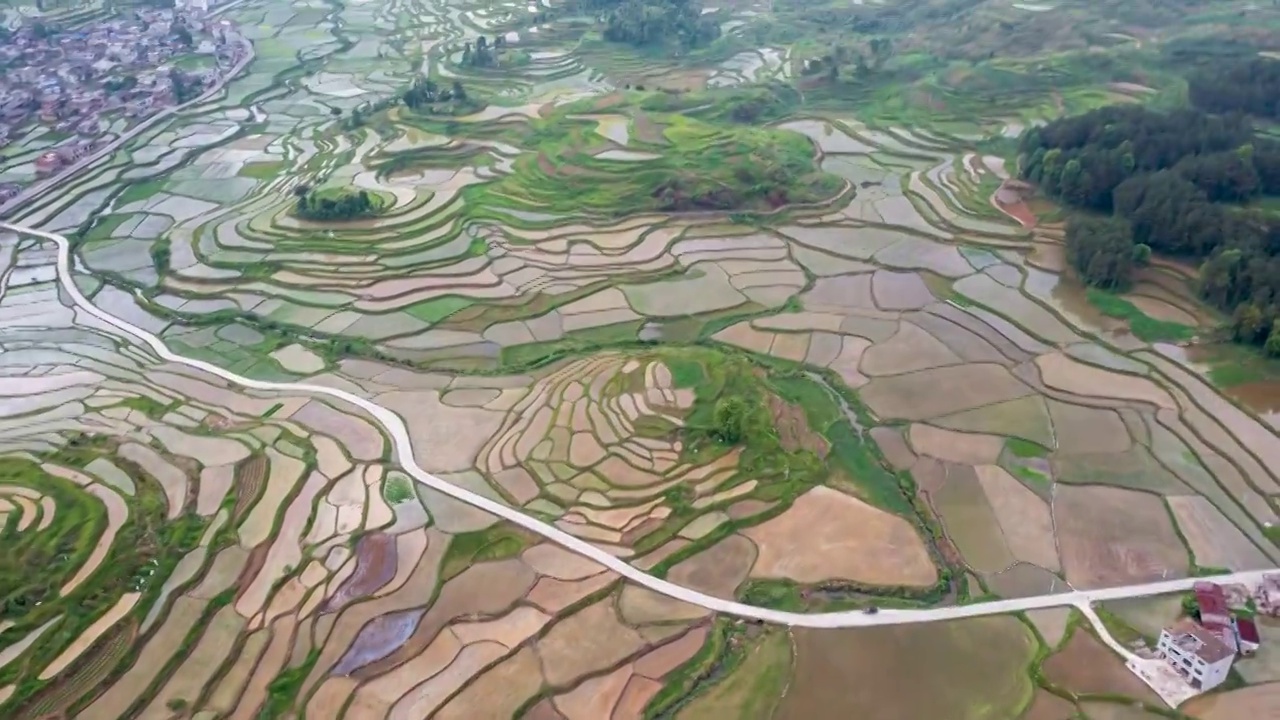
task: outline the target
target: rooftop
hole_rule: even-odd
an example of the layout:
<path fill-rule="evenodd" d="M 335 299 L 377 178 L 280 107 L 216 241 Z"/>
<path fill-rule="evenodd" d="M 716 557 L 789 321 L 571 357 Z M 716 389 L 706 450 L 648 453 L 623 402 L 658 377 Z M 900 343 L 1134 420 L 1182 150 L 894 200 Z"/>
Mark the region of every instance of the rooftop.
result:
<path fill-rule="evenodd" d="M 1172 638 L 1173 644 L 1184 651 L 1195 655 L 1205 662 L 1211 664 L 1235 655 L 1235 650 L 1222 641 L 1219 637 L 1209 630 L 1189 620 L 1183 620 L 1165 630 Z"/>
<path fill-rule="evenodd" d="M 1241 640 L 1257 645 L 1261 644 L 1261 638 L 1256 624 L 1252 619 L 1246 618 L 1239 618 L 1237 621 L 1237 631 Z"/>

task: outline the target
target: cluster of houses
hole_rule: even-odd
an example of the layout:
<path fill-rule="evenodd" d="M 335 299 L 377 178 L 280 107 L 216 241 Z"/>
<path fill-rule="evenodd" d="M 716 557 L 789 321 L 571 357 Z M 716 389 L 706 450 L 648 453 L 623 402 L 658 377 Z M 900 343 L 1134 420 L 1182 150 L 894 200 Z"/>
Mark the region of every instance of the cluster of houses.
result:
<path fill-rule="evenodd" d="M 10 33 L 0 50 L 0 149 L 32 125 L 42 124 L 67 138 L 35 160 L 37 174 L 53 174 L 92 150 L 105 131 L 105 121 L 114 116 L 134 120 L 149 116 L 157 109 L 179 103 L 183 87 L 207 86 L 241 60 L 249 48 L 232 22 L 208 17 L 206 0 L 197 0 L 177 9 L 140 9 L 77 28 L 55 29 L 30 21 Z M 198 72 L 184 73 L 166 65 L 173 57 L 192 53 L 210 55 L 214 61 Z"/>
<path fill-rule="evenodd" d="M 1210 690 L 1226 681 L 1236 657 L 1247 657 L 1258 651 L 1262 641 L 1252 613 L 1280 616 L 1280 572 L 1264 575 L 1260 587 L 1252 590 L 1241 585 L 1223 586 L 1208 581 L 1196 582 L 1193 589 L 1198 619 L 1185 618 L 1162 630 L 1156 649 L 1157 657 L 1164 660 L 1194 689 L 1201 692 Z M 1245 612 L 1252 602 L 1253 610 Z"/>

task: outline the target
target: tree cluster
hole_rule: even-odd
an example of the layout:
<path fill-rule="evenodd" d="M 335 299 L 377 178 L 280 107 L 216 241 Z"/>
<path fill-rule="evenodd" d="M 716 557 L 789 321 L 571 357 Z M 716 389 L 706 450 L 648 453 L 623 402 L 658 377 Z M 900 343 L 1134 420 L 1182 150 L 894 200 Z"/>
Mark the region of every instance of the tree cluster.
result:
<path fill-rule="evenodd" d="M 202 82 L 198 77 L 188 75 L 174 67 L 168 75 L 172 85 L 174 96 L 180 105 L 199 96 L 203 90 Z"/>
<path fill-rule="evenodd" d="M 294 213 L 297 217 L 315 221 L 338 221 L 353 220 L 376 215 L 377 207 L 372 197 L 367 191 L 361 190 L 354 193 L 344 192 L 335 197 L 318 195 L 305 185 L 299 185 L 294 192 L 296 199 Z"/>
<path fill-rule="evenodd" d="M 836 81 L 842 76 L 858 79 L 866 78 L 883 69 L 886 62 L 893 56 L 894 48 L 892 39 L 876 37 L 870 40 L 866 52 L 853 48 L 842 42 L 835 43 L 827 54 L 807 60 L 802 73 L 809 76 L 825 75 L 828 81 Z M 844 70 L 852 64 L 852 73 Z"/>
<path fill-rule="evenodd" d="M 468 98 L 466 91 L 461 82 L 455 80 L 449 88 L 442 88 L 433 80 L 423 77 L 418 77 L 413 83 L 402 95 L 401 98 L 405 105 L 412 109 L 417 109 L 432 105 L 437 102 L 444 102 L 455 101 L 465 102 Z"/>
<path fill-rule="evenodd" d="M 711 17 L 703 17 L 701 0 L 582 0 L 579 4 L 583 9 L 598 14 L 604 25 L 603 36 L 605 40 L 639 46 L 674 44 L 685 50 L 706 45 L 721 37 L 720 24 Z"/>
<path fill-rule="evenodd" d="M 1234 333 L 1239 341 L 1265 345 L 1268 351 L 1280 356 L 1280 224 L 1241 203 L 1261 195 L 1280 195 L 1280 143 L 1255 137 L 1251 125 L 1241 116 L 1210 116 L 1194 109 L 1165 114 L 1133 106 L 1104 108 L 1054 122 L 1024 134 L 1022 176 L 1038 184 L 1044 192 L 1075 208 L 1110 214 L 1106 217 L 1077 215 L 1069 218 L 1066 237 L 1067 258 L 1087 284 L 1110 289 L 1126 288 L 1134 268 L 1146 262 L 1152 251 L 1202 261 L 1199 294 L 1212 305 L 1235 314 Z"/>
<path fill-rule="evenodd" d="M 1195 106 L 1208 112 L 1219 113 L 1241 112 L 1265 118 L 1280 118 L 1280 61 L 1256 56 L 1250 59 L 1234 61 L 1224 66 L 1202 70 L 1191 75 L 1188 79 L 1188 97 Z"/>
<path fill-rule="evenodd" d="M 491 45 L 483 34 L 476 39 L 474 47 L 470 41 L 465 44 L 461 62 L 464 66 L 479 67 L 494 67 L 500 64 L 501 53 L 506 47 L 505 35 L 495 35 Z"/>

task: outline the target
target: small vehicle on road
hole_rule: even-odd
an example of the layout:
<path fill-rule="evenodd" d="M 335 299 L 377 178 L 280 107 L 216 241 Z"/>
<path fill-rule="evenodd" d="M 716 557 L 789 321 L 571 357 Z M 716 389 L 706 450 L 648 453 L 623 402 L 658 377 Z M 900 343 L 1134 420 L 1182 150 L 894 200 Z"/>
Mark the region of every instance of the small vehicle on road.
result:
<path fill-rule="evenodd" d="M 864 613 L 869 615 L 873 615 L 879 612 L 878 606 L 870 605 L 864 609 Z"/>

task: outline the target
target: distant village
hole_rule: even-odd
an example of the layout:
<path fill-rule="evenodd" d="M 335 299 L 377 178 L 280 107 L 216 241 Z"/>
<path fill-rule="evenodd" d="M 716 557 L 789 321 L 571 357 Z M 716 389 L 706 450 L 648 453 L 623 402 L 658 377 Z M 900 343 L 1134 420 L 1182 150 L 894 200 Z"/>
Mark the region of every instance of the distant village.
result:
<path fill-rule="evenodd" d="M 27 20 L 0 38 L 0 155 L 23 151 L 18 145 L 35 127 L 46 126 L 57 141 L 34 158 L 35 177 L 47 177 L 56 174 L 161 109 L 188 101 L 216 83 L 245 57 L 250 48 L 232 21 L 210 17 L 208 0 L 184 0 L 174 9 L 137 8 L 119 12 L 116 17 L 70 28 L 49 27 L 38 20 Z M 23 189 L 19 182 L 0 183 L 0 202 L 12 198 Z M 179 66 L 176 59 L 206 57 L 187 70 Z"/>

